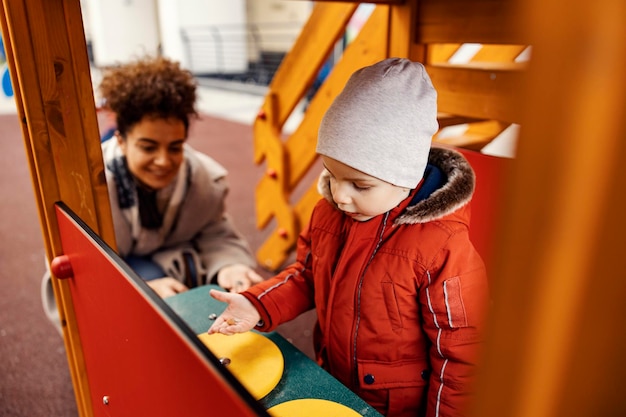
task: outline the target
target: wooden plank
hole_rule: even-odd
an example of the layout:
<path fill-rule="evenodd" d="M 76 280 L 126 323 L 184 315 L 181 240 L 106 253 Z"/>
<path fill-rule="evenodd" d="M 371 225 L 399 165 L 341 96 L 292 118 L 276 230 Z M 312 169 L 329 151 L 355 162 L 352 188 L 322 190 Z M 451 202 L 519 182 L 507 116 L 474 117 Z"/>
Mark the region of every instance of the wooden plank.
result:
<path fill-rule="evenodd" d="M 262 112 L 267 116 L 258 118 L 255 122 L 255 126 L 270 121 L 276 124 L 280 130 L 313 81 L 319 70 L 337 41 L 343 34 L 347 23 L 359 4 L 341 3 L 321 3 L 315 5 L 309 19 L 302 29 L 292 48 L 284 58 L 270 84 L 268 94 L 275 96 L 275 102 L 270 104 L 267 100 L 262 106 Z M 261 158 L 257 155 L 257 163 Z"/>
<path fill-rule="evenodd" d="M 318 127 L 326 111 L 334 99 L 339 94 L 354 71 L 365 66 L 373 64 L 387 57 L 387 49 L 389 8 L 385 6 L 377 6 L 355 40 L 348 45 L 341 60 L 336 64 L 326 81 L 321 87 L 311 102 L 301 123 L 293 134 L 286 141 L 286 151 L 289 156 L 289 180 L 287 185 L 289 191 L 293 190 L 310 167 L 316 158 L 315 149 Z"/>
<path fill-rule="evenodd" d="M 72 69 L 71 79 L 73 86 L 71 93 L 76 95 L 76 103 L 79 107 L 77 112 L 71 114 L 72 119 L 67 122 L 71 124 L 75 124 L 81 129 L 77 133 L 82 134 L 90 175 L 89 182 L 94 196 L 95 206 L 95 219 L 98 224 L 97 230 L 104 241 L 110 246 L 115 248 L 116 244 L 112 217 L 109 204 L 108 189 L 106 182 L 100 139 L 98 120 L 89 65 L 89 61 L 80 6 L 80 1 L 69 1 L 65 0 L 63 4 L 68 37 L 67 54 L 73 58 L 70 62 Z"/>
<path fill-rule="evenodd" d="M 2 2 L 3 32 L 20 117 L 22 121 L 22 130 L 39 212 L 47 258 L 51 260 L 62 253 L 54 210 L 54 202 L 64 201 L 114 246 L 114 237 L 99 141 L 79 0 L 32 0 L 12 1 L 6 0 Z M 84 360 L 70 293 L 67 285 L 53 278 L 53 286 L 64 331 L 64 339 L 79 412 L 83 416 L 92 415 L 88 384 L 84 372 Z"/>
<path fill-rule="evenodd" d="M 451 68 L 473 70 L 496 71 L 511 71 L 520 72 L 524 70 L 528 67 L 528 62 L 496 61 L 474 61 L 472 60 L 468 62 L 460 64 L 441 64 L 433 65 L 439 68 Z"/>
<path fill-rule="evenodd" d="M 260 164 L 265 160 L 268 168 L 268 176 L 264 177 L 257 187 L 257 226 L 263 229 L 276 214 L 282 235 L 294 239 L 297 233 L 294 217 L 288 199 L 289 192 L 288 187 L 290 173 L 281 133 L 282 127 L 308 89 L 336 42 L 343 34 L 347 23 L 359 4 L 316 4 L 311 15 L 290 51 L 285 57 L 271 82 L 267 96 L 254 123 L 254 155 L 255 163 Z"/>
<path fill-rule="evenodd" d="M 432 44 L 427 46 L 427 56 L 426 63 L 432 65 L 444 63 L 447 63 L 450 58 L 458 51 L 462 44 L 454 43 L 456 44 Z"/>
<path fill-rule="evenodd" d="M 473 43 L 496 44 L 526 44 L 527 42 L 522 41 L 512 22 L 512 10 L 515 0 L 419 0 L 419 6 L 415 43 Z"/>
<path fill-rule="evenodd" d="M 311 102 L 301 123 L 293 134 L 283 143 L 278 130 L 280 120 L 268 116 L 266 120 L 255 122 L 255 135 L 265 135 L 264 144 L 255 143 L 263 152 L 267 168 L 267 175 L 260 180 L 255 192 L 257 228 L 265 228 L 272 219 L 276 219 L 276 227 L 274 232 L 257 252 L 257 257 L 260 263 L 270 269 L 280 265 L 295 243 L 300 229 L 300 219 L 289 201 L 290 195 L 317 158 L 315 151 L 317 128 L 327 108 L 342 89 L 350 75 L 357 69 L 376 62 L 387 57 L 389 6 L 377 6 L 355 40 L 347 47 L 342 58 L 335 66 Z M 281 99 L 277 94 L 269 92 L 263 109 L 277 108 Z M 298 82 L 298 73 L 290 72 L 292 79 L 289 83 Z M 278 115 L 280 110 L 275 110 L 273 114 Z M 275 139 L 268 139 L 272 134 Z M 285 94 L 293 93 L 286 90 Z M 280 71 L 284 70 L 281 65 Z"/>
<path fill-rule="evenodd" d="M 478 151 L 480 150 L 500 134 L 510 125 L 496 121 L 482 121 L 480 122 L 469 123 L 463 133 L 457 135 L 447 136 L 443 136 L 441 130 L 433 137 L 433 141 L 443 144 Z"/>
<path fill-rule="evenodd" d="M 28 0 L 24 2 L 6 2 L 7 21 L 12 27 L 11 37 L 21 46 L 13 51 L 15 63 L 14 69 L 24 107 L 24 116 L 30 139 L 27 147 L 31 148 L 45 211 L 47 215 L 56 200 L 62 199 L 76 208 L 77 213 L 94 227 L 98 226 L 94 188 L 104 196 L 104 214 L 108 213 L 108 196 L 101 153 L 88 65 L 85 52 L 82 62 L 75 59 L 70 48 L 70 39 L 82 39 L 82 46 L 86 48 L 82 26 L 74 22 L 80 22 L 80 11 L 77 7 L 66 10 L 78 15 L 66 16 L 63 1 Z M 112 229 L 108 229 L 108 241 L 114 243 Z M 85 130 L 91 135 L 84 140 L 83 126 L 86 122 Z"/>
<path fill-rule="evenodd" d="M 415 23 L 417 10 L 417 1 L 408 1 L 403 4 L 390 6 L 388 29 L 388 48 L 387 57 L 408 57 L 411 51 L 412 41 L 415 37 L 415 33 L 416 27 Z M 425 57 L 425 50 L 422 50 L 422 56 L 416 61 L 423 62 Z"/>
<path fill-rule="evenodd" d="M 527 45 L 482 45 L 481 49 L 473 56 L 471 60 L 472 62 L 511 63 L 515 62 L 515 60 L 527 47 Z"/>
<path fill-rule="evenodd" d="M 475 67 L 479 65 L 486 67 L 497 68 L 517 68 L 524 65 L 515 63 L 516 58 L 527 49 L 527 45 L 495 45 L 481 45 L 480 49 L 468 60 L 468 63 L 472 63 Z M 427 47 L 427 63 L 431 65 L 446 65 L 463 44 L 429 44 Z M 497 64 L 512 64 L 502 66 Z"/>
<path fill-rule="evenodd" d="M 2 8 L 3 20 L 3 37 L 13 84 L 18 113 L 22 122 L 22 131 L 40 218 L 47 258 L 51 259 L 62 252 L 56 222 L 50 220 L 51 211 L 46 210 L 47 204 L 45 193 L 59 195 L 55 170 L 50 168 L 50 164 L 38 165 L 38 161 L 46 157 L 50 158 L 50 153 L 34 145 L 40 137 L 45 137 L 40 142 L 47 143 L 47 127 L 39 76 L 36 70 L 35 44 L 42 41 L 45 49 L 46 36 L 37 31 L 29 31 L 30 21 L 25 2 L 4 2 Z M 82 417 L 92 415 L 88 385 L 84 372 L 84 362 L 80 340 L 75 324 L 75 315 L 68 288 L 59 286 L 57 281 L 53 279 L 53 287 L 58 306 L 61 323 L 68 325 L 64 327 L 64 340 L 78 411 Z M 45 28 L 40 16 L 35 13 L 38 29 Z"/>
<path fill-rule="evenodd" d="M 490 119 L 512 123 L 519 121 L 519 115 L 517 109 L 513 102 L 519 91 L 522 80 L 522 71 L 512 71 L 473 69 L 457 67 L 427 66 L 427 70 L 438 93 L 438 105 L 441 112 L 483 119 Z"/>
<path fill-rule="evenodd" d="M 310 103 L 303 119 L 297 129 L 285 142 L 274 140 L 274 145 L 266 142 L 267 175 L 260 180 L 256 190 L 257 227 L 264 229 L 274 217 L 277 225 L 274 231 L 257 251 L 257 258 L 262 265 L 271 270 L 277 269 L 285 260 L 294 246 L 303 221 L 309 221 L 300 217 L 303 212 L 309 213 L 312 208 L 305 205 L 312 202 L 309 193 L 292 208 L 289 199 L 291 194 L 318 157 L 315 152 L 316 137 L 319 124 L 324 114 L 338 93 L 342 90 L 351 74 L 357 69 L 374 63 L 387 57 L 389 33 L 389 6 L 377 6 L 355 39 L 347 46 L 342 58 L 335 66 Z M 277 126 L 281 124 L 279 119 L 264 125 L 257 123 L 255 134 L 272 134 L 278 138 Z M 265 110 L 271 107 L 272 92 L 266 100 Z M 290 73 L 296 83 L 297 73 Z M 283 70 L 282 64 L 279 71 Z"/>
<path fill-rule="evenodd" d="M 508 192 L 497 232 L 496 263 L 491 273 L 499 278 L 494 286 L 490 326 L 475 406 L 470 415 L 475 417 L 520 416 L 550 417 L 555 416 L 582 417 L 597 415 L 626 415 L 623 386 L 626 363 L 622 358 L 626 345 L 626 318 L 624 258 L 626 227 L 626 195 L 623 191 L 626 178 L 623 161 L 626 150 L 624 127 L 626 94 L 626 2 L 619 0 L 596 2 L 579 0 L 565 1 L 526 0 L 518 18 L 533 48 L 533 57 L 521 99 L 516 103 L 522 110 L 520 138 L 513 173 L 507 181 Z"/>
<path fill-rule="evenodd" d="M 286 172 L 285 152 L 281 143 L 274 141 L 275 147 L 268 148 L 267 157 L 267 161 L 268 167 L 265 175 L 259 182 L 255 190 L 255 200 L 257 204 L 256 216 L 257 222 L 257 227 L 261 229 L 265 227 L 273 217 L 276 217 L 279 225 L 284 230 L 283 234 L 288 234 L 292 239 L 297 234 L 292 212 L 288 198 L 289 194 L 286 190 L 285 182 Z"/>
<path fill-rule="evenodd" d="M 448 126 L 458 125 L 480 121 L 482 120 L 475 118 L 473 118 L 461 115 L 455 115 L 447 113 L 439 112 L 437 116 L 438 121 L 440 130 L 441 129 Z"/>
<path fill-rule="evenodd" d="M 264 242 L 257 251 L 256 256 L 259 263 L 269 270 L 276 271 L 280 269 L 286 261 L 295 247 L 297 239 L 288 239 L 280 233 L 281 229 L 277 228 Z M 294 206 L 294 212 L 297 230 L 300 231 L 305 227 L 309 220 L 314 207 L 321 197 L 317 191 L 317 183 L 314 182 Z"/>

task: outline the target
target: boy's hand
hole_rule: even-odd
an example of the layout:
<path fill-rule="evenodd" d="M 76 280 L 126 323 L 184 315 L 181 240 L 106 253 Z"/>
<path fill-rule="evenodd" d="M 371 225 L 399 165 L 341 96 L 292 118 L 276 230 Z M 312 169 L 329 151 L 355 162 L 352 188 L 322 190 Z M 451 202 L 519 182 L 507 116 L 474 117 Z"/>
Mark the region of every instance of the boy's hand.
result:
<path fill-rule="evenodd" d="M 242 333 L 253 329 L 260 320 L 260 316 L 255 308 L 243 295 L 235 293 L 228 293 L 217 290 L 211 290 L 210 295 L 218 301 L 226 302 L 228 305 L 224 312 L 218 317 L 208 331 L 209 334 L 220 333 L 227 335 L 231 335 L 237 333 Z"/>

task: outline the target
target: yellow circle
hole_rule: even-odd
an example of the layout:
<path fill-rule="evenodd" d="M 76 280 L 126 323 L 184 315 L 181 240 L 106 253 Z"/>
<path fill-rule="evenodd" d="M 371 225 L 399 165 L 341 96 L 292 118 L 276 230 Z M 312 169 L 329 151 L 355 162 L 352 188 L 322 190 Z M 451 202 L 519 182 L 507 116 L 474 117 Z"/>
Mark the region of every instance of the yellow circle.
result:
<path fill-rule="evenodd" d="M 282 376 L 284 368 L 284 361 L 282 353 L 275 343 L 263 335 L 251 331 L 228 336 L 218 333 L 210 335 L 206 333 L 198 335 L 200 339 L 222 363 L 226 364 L 227 368 L 249 392 L 255 399 L 260 399 L 267 395 L 278 383 Z"/>
<path fill-rule="evenodd" d="M 295 416 L 302 417 L 317 417 L 322 416 L 345 417 L 359 417 L 362 415 L 348 407 L 336 402 L 320 399 L 314 399 L 300 399 L 284 402 L 268 409 L 268 413 L 274 417 L 291 417 Z"/>

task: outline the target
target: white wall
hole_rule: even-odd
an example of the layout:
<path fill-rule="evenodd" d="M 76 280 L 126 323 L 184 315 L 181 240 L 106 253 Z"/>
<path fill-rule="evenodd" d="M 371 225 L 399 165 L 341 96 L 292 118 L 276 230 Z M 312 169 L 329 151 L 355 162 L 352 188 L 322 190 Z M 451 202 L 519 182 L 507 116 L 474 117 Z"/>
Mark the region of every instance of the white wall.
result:
<path fill-rule="evenodd" d="M 314 2 L 310 1 L 276 0 L 249 0 L 247 3 L 247 13 L 249 21 L 257 24 L 260 29 L 261 45 L 256 45 L 265 51 L 282 52 L 287 52 L 300 33 L 302 27 L 308 19 L 313 8 Z"/>
<path fill-rule="evenodd" d="M 156 54 L 159 50 L 166 56 L 179 61 L 182 65 L 196 73 L 209 73 L 214 72 L 233 73 L 246 72 L 249 58 L 257 56 L 260 50 L 269 51 L 287 52 L 313 9 L 313 1 L 273 0 L 81 0 L 86 35 L 92 43 L 94 62 L 97 67 L 107 66 L 127 61 L 145 54 Z M 259 23 L 261 42 L 253 42 L 249 31 L 251 23 Z M 184 43 L 182 33 L 183 28 L 191 35 L 191 42 Z M 281 39 L 277 43 L 272 39 Z"/>
<path fill-rule="evenodd" d="M 175 0 L 157 0 L 158 10 L 158 20 L 161 37 L 162 53 L 170 58 L 181 62 L 182 66 L 186 68 L 188 64 L 184 51 L 180 31 L 179 2 Z"/>
<path fill-rule="evenodd" d="M 160 27 L 163 40 L 162 46 L 164 55 L 180 61 L 186 67 L 197 73 L 222 72 L 244 72 L 247 68 L 247 61 L 245 52 L 247 48 L 245 0 L 172 0 L 158 0 L 159 18 Z M 190 39 L 188 43 L 183 42 L 181 30 L 185 29 Z"/>
<path fill-rule="evenodd" d="M 292 22 L 306 22 L 313 8 L 313 1 L 273 0 L 249 0 L 247 3 L 247 10 L 249 21 L 269 23 Z"/>
<path fill-rule="evenodd" d="M 155 54 L 158 50 L 160 39 L 158 28 L 156 4 L 155 0 L 84 0 L 82 3 L 86 20 L 85 24 L 92 42 L 94 61 L 95 65 L 99 67 L 113 65 L 120 62 L 125 62 L 146 54 Z"/>

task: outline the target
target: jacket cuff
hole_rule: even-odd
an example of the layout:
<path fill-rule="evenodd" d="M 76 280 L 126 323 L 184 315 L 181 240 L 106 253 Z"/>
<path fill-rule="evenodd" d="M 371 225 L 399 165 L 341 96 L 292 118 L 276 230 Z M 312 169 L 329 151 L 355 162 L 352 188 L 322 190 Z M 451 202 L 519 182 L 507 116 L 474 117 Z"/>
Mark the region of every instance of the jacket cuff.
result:
<path fill-rule="evenodd" d="M 263 331 L 264 332 L 268 332 L 272 330 L 272 325 L 271 318 L 267 312 L 264 307 L 258 300 L 255 295 L 247 291 L 243 291 L 245 292 L 239 293 L 248 299 L 255 308 L 261 317 L 257 324 L 255 326 L 255 330 Z"/>

